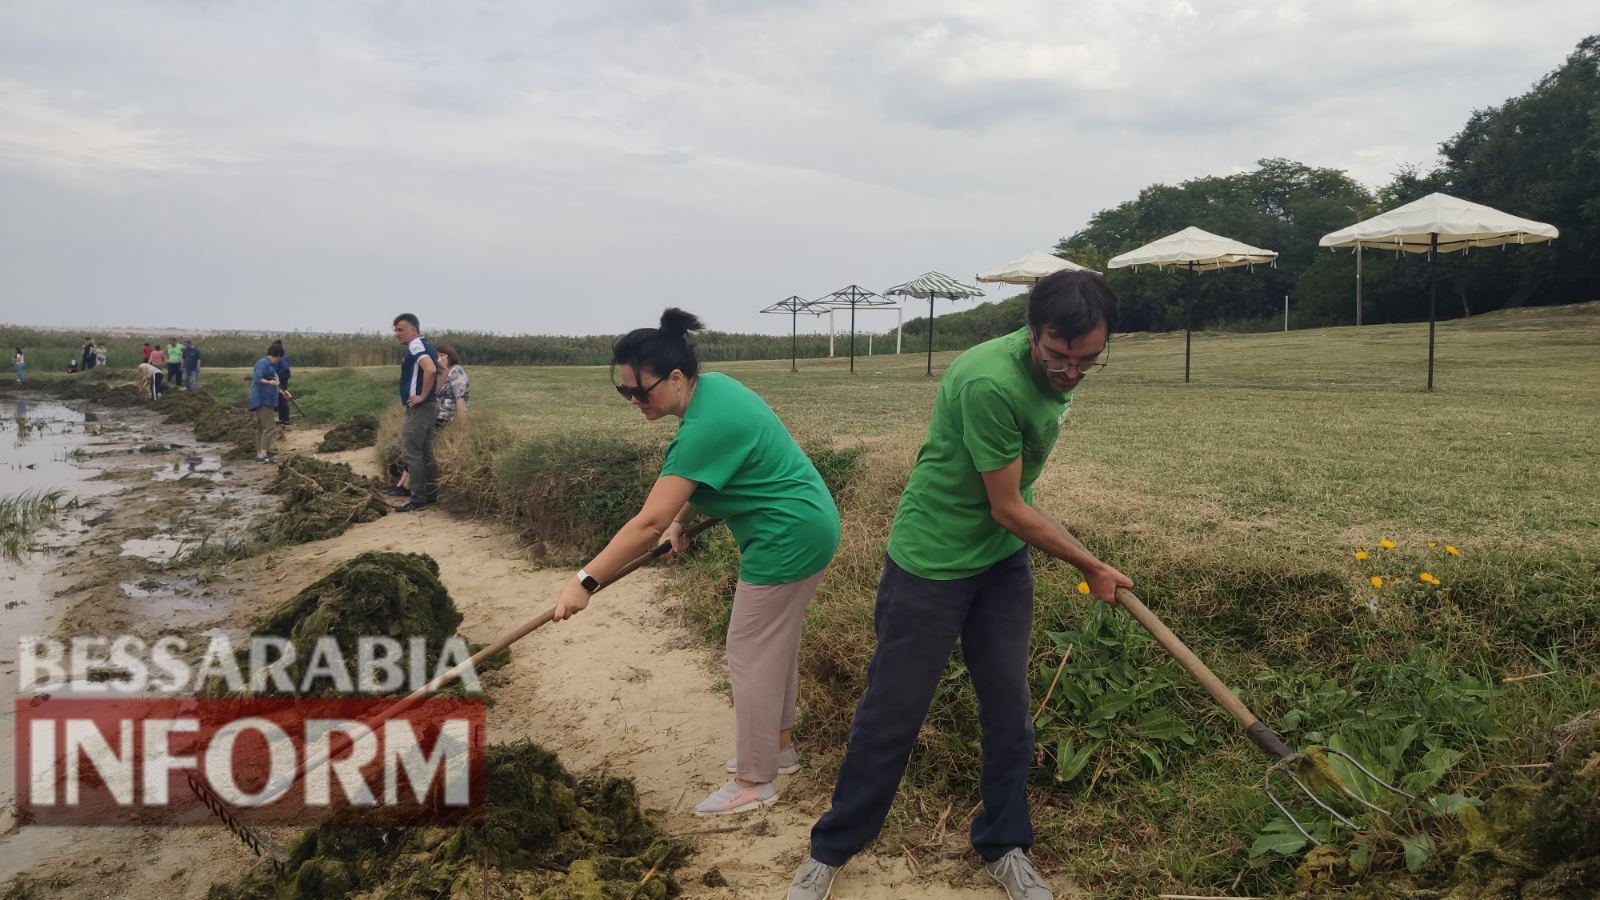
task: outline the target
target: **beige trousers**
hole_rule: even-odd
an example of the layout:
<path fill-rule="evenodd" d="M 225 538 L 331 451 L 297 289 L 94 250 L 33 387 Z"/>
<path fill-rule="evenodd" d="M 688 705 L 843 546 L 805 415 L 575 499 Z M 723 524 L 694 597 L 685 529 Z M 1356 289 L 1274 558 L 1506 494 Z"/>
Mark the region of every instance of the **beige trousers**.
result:
<path fill-rule="evenodd" d="M 737 582 L 726 646 L 736 717 L 736 776 L 751 783 L 771 783 L 778 774 L 779 732 L 793 727 L 796 716 L 799 644 L 805 612 L 824 574 L 820 572 L 799 581 L 774 585 L 754 585 L 741 580 Z"/>

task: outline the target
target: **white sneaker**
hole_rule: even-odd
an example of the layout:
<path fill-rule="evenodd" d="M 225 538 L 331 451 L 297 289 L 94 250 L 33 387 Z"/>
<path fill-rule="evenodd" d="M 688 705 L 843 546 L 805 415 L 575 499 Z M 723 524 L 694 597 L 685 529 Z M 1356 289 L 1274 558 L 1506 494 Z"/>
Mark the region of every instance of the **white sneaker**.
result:
<path fill-rule="evenodd" d="M 797 749 L 793 745 L 780 750 L 778 761 L 779 767 L 777 771 L 781 775 L 787 775 L 795 773 L 801 768 L 798 757 Z M 728 759 L 725 765 L 725 771 L 731 774 L 738 773 L 736 757 Z"/>
<path fill-rule="evenodd" d="M 1053 894 L 1048 886 L 1038 874 L 1026 854 L 1019 848 L 1014 848 L 998 860 L 985 864 L 985 871 L 1004 887 L 1010 900 L 1053 900 Z"/>
<path fill-rule="evenodd" d="M 829 866 L 807 855 L 797 872 L 787 893 L 787 900 L 827 900 L 832 894 L 832 883 L 842 867 Z"/>
<path fill-rule="evenodd" d="M 740 786 L 736 780 L 730 780 L 721 788 L 710 795 L 694 809 L 695 816 L 708 816 L 729 814 L 755 810 L 776 802 L 778 798 L 777 792 L 771 782 L 747 788 Z"/>

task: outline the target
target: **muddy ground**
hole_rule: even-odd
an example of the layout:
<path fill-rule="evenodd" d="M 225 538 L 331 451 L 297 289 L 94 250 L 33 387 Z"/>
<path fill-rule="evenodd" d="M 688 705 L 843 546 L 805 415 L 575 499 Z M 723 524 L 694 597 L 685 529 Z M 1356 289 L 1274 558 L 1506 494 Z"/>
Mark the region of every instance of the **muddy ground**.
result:
<path fill-rule="evenodd" d="M 429 552 L 465 620 L 460 631 L 483 643 L 550 604 L 569 572 L 537 569 L 506 529 L 434 509 L 359 525 L 340 536 L 220 566 L 194 567 L 166 561 L 172 551 L 244 529 L 277 501 L 262 492 L 272 468 L 249 461 L 221 464 L 219 453 L 135 410 L 94 410 L 101 421 L 75 442 L 92 455 L 67 476 L 86 498 L 65 531 L 45 539 L 54 549 L 30 563 L 30 575 L 0 584 L 31 606 L 31 622 L 6 622 L 8 636 L 25 625 L 58 635 L 127 633 L 193 635 L 214 627 L 242 636 L 256 616 L 364 550 Z M 575 773 L 607 772 L 635 778 L 643 805 L 696 852 L 678 876 L 689 898 L 781 897 L 805 850 L 809 826 L 826 806 L 838 749 L 801 746 L 805 770 L 780 780 L 781 801 L 767 810 L 739 817 L 700 819 L 690 809 L 726 779 L 721 763 L 733 752 L 733 716 L 722 659 L 680 625 L 660 572 L 646 569 L 611 588 L 575 619 L 539 630 L 514 647 L 510 664 L 485 676 L 490 742 L 528 737 L 556 752 Z M 221 827 L 17 828 L 8 813 L 0 823 L 0 895 L 25 883 L 33 897 L 203 898 L 213 884 L 232 882 L 255 863 L 254 856 Z M 966 842 L 967 809 L 932 810 L 913 850 L 861 855 L 836 883 L 835 896 L 855 898 L 996 898 L 1004 895 L 982 871 Z M 280 453 L 313 452 L 322 432 L 296 428 L 281 442 Z M 373 450 L 320 455 L 377 476 Z M 15 646 L 8 639 L 0 652 L 7 707 L 15 687 Z M 0 493 L 17 490 L 5 471 L 0 467 Z M 16 450 L 4 434 L 0 462 Z M 1057 897 L 1074 896 L 1070 884 L 1057 883 Z"/>

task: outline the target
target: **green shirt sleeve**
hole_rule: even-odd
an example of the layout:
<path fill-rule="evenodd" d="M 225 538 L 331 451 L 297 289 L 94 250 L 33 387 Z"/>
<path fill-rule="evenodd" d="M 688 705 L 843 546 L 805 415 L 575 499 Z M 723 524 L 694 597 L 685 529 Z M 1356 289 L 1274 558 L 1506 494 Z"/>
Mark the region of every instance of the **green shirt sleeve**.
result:
<path fill-rule="evenodd" d="M 1000 387 L 989 379 L 977 379 L 964 386 L 959 401 L 962 424 L 962 440 L 978 473 L 1000 470 L 1015 461 L 1021 456 L 1023 445 L 1022 433 L 1010 404 Z"/>
<path fill-rule="evenodd" d="M 707 429 L 697 422 L 685 422 L 667 449 L 661 472 L 663 476 L 676 475 L 704 485 L 714 491 L 721 491 L 743 466 L 753 449 L 755 432 L 748 429 Z"/>

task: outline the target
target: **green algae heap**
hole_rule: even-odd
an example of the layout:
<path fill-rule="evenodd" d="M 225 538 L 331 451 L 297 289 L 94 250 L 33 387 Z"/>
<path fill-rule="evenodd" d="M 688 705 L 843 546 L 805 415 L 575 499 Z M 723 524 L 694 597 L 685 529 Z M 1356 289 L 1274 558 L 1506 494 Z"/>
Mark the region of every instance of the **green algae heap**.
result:
<path fill-rule="evenodd" d="M 356 413 L 328 430 L 317 447 L 318 452 L 334 452 L 375 446 L 379 424 L 377 417 L 364 413 Z"/>
<path fill-rule="evenodd" d="M 279 869 L 265 862 L 237 885 L 212 887 L 211 898 L 251 898 L 416 897 L 483 898 L 528 897 L 543 900 L 614 900 L 674 897 L 679 892 L 671 872 L 683 861 L 683 848 L 663 838 L 658 828 L 643 815 L 631 780 L 611 777 L 578 780 L 566 771 L 553 754 L 528 741 L 486 748 L 486 806 L 479 820 L 455 826 L 425 825 L 398 828 L 358 827 L 323 824 L 306 831 L 288 848 L 289 860 Z"/>
<path fill-rule="evenodd" d="M 282 497 L 280 509 L 272 520 L 271 533 L 276 543 L 296 544 L 329 538 L 342 533 L 354 524 L 374 521 L 390 511 L 377 492 L 383 485 L 375 480 L 355 475 L 348 465 L 331 463 L 296 454 L 286 457 L 279 463 L 275 477 L 268 490 Z"/>

